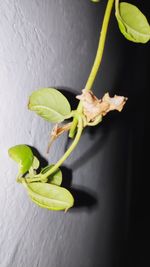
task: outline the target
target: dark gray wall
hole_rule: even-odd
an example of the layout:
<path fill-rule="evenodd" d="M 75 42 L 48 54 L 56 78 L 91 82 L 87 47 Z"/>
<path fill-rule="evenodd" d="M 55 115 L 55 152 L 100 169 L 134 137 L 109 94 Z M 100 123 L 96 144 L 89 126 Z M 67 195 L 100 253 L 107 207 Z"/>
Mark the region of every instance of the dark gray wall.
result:
<path fill-rule="evenodd" d="M 126 243 L 128 227 L 132 171 L 132 160 L 134 152 L 133 142 L 135 135 L 135 127 L 138 123 L 137 107 L 134 94 L 142 89 L 142 84 L 138 74 L 143 73 L 143 79 L 147 78 L 144 71 L 148 68 L 144 64 L 146 57 L 145 47 L 129 43 L 120 35 L 114 17 L 110 28 L 100 74 L 95 83 L 95 92 L 99 98 L 106 92 L 122 94 L 130 97 L 127 106 L 122 114 L 117 113 L 108 115 L 101 126 L 94 129 L 86 130 L 77 149 L 65 163 L 63 168 L 65 179 L 65 185 L 72 188 L 72 192 L 75 198 L 75 207 L 66 213 L 49 211 L 40 208 L 31 203 L 22 187 L 15 182 L 17 167 L 8 157 L 7 152 L 8 148 L 16 144 L 25 143 L 36 148 L 41 155 L 46 158 L 45 151 L 52 126 L 38 117 L 27 109 L 28 98 L 32 91 L 42 87 L 52 86 L 64 90 L 69 98 L 74 94 L 79 93 L 84 86 L 90 70 L 96 51 L 100 27 L 105 5 L 105 0 L 98 5 L 93 5 L 90 1 L 58 0 L 29 0 L 11 1 L 7 0 L 0 3 L 0 110 L 1 117 L 0 122 L 0 162 L 1 174 L 0 197 L 0 267 L 101 267 L 124 266 L 126 259 Z M 52 148 L 47 160 L 51 163 L 55 162 L 65 150 L 67 138 L 63 136 Z M 143 62 L 141 66 L 138 61 Z"/>

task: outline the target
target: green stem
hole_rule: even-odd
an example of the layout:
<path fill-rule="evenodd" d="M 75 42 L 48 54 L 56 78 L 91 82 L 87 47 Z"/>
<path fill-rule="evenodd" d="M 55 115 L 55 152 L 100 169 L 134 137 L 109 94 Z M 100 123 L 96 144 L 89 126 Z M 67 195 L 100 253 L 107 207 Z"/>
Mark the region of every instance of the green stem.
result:
<path fill-rule="evenodd" d="M 82 118 L 79 114 L 78 121 L 78 128 L 77 133 L 74 140 L 68 149 L 65 153 L 55 165 L 54 167 L 49 170 L 49 171 L 44 174 L 43 174 L 41 178 L 44 179 L 51 175 L 52 173 L 56 171 L 69 156 L 75 148 L 77 145 L 79 141 L 83 130 L 83 125 Z"/>
<path fill-rule="evenodd" d="M 89 77 L 85 86 L 86 91 L 87 90 L 91 90 L 92 87 L 96 77 L 98 70 L 99 70 L 103 54 L 105 43 L 108 26 L 113 5 L 114 1 L 115 0 L 108 0 L 104 16 L 102 27 L 100 34 L 98 47 L 94 63 L 90 73 Z M 77 124 L 77 119 L 75 118 L 74 117 L 71 129 L 69 135 L 69 137 L 73 138 L 76 130 Z M 82 105 L 80 100 L 77 110 L 80 114 L 82 111 Z"/>
<path fill-rule="evenodd" d="M 115 0 L 115 11 L 118 9 L 119 5 L 119 0 Z"/>
<path fill-rule="evenodd" d="M 83 120 L 81 115 L 78 115 L 78 129 L 75 138 L 72 143 L 68 149 L 65 153 L 52 168 L 45 173 L 44 174 L 40 174 L 32 178 L 26 179 L 26 182 L 29 183 L 38 181 L 45 182 L 47 181 L 47 177 L 48 177 L 57 170 L 68 157 L 70 155 L 77 145 L 80 139 L 83 129 Z M 24 178 L 20 178 L 19 182 L 23 182 L 25 180 Z"/>

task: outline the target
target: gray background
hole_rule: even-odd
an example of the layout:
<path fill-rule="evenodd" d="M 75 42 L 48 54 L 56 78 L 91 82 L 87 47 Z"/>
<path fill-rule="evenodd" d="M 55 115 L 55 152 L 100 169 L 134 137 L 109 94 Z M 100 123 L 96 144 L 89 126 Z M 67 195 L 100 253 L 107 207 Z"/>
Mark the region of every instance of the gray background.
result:
<path fill-rule="evenodd" d="M 105 0 L 97 5 L 84 0 L 80 1 L 66 0 L 25 0 L 6 0 L 0 2 L 0 115 L 0 162 L 1 174 L 0 197 L 0 267 L 99 267 L 125 266 L 127 258 L 127 240 L 129 229 L 132 185 L 135 162 L 134 154 L 139 152 L 141 148 L 140 144 L 144 124 L 143 115 L 137 106 L 140 102 L 141 90 L 146 90 L 148 81 L 146 60 L 147 46 L 136 45 L 128 42 L 120 34 L 113 15 L 108 36 L 101 70 L 94 86 L 94 93 L 101 98 L 106 91 L 130 97 L 123 113 L 109 114 L 101 126 L 94 129 L 86 130 L 76 150 L 64 164 L 64 183 L 67 187 L 71 186 L 75 199 L 75 207 L 66 213 L 49 211 L 39 208 L 29 200 L 23 187 L 15 182 L 17 168 L 16 164 L 9 159 L 7 153 L 8 148 L 17 144 L 24 143 L 36 148 L 38 152 L 51 163 L 55 162 L 63 153 L 67 143 L 67 137 L 61 137 L 52 148 L 48 157 L 45 153 L 52 125 L 44 121 L 27 109 L 28 98 L 31 92 L 41 87 L 48 87 L 52 86 L 64 90 L 67 96 L 72 100 L 73 94 L 77 94 L 84 86 L 94 59 L 105 5 Z"/>

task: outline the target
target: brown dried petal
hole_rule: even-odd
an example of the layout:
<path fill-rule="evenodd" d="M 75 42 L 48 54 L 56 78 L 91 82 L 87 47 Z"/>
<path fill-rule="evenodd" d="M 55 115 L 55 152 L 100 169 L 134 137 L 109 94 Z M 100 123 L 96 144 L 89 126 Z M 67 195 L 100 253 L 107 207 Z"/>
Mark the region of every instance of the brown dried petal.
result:
<path fill-rule="evenodd" d="M 49 152 L 49 150 L 53 142 L 62 134 L 66 131 L 70 130 L 71 126 L 72 123 L 70 123 L 60 126 L 59 127 L 57 123 L 52 130 L 50 138 L 50 141 L 48 145 L 47 152 L 48 154 Z"/>
<path fill-rule="evenodd" d="M 127 100 L 127 98 L 120 96 L 115 95 L 115 96 L 111 98 L 107 92 L 102 99 L 98 99 L 91 91 L 86 91 L 84 88 L 82 91 L 82 94 L 76 97 L 77 99 L 81 100 L 83 106 L 83 110 L 84 114 L 86 117 L 88 122 L 90 122 L 94 121 L 97 116 L 103 115 L 103 116 L 107 114 L 108 112 L 112 110 L 116 110 L 121 111 L 123 107 Z"/>
<path fill-rule="evenodd" d="M 99 108 L 100 100 L 90 91 L 86 91 L 84 88 L 81 95 L 76 96 L 77 99 L 81 100 L 83 106 L 83 110 L 84 114 L 86 117 L 88 122 L 91 121 L 93 121 L 94 118 L 99 115 Z"/>
<path fill-rule="evenodd" d="M 112 110 L 118 110 L 120 112 L 122 111 L 123 107 L 125 104 L 127 100 L 127 98 L 122 96 L 119 96 L 115 95 L 114 97 L 110 97 L 108 93 L 106 93 L 102 99 L 102 101 L 109 104 L 109 110 L 107 112 L 111 111 Z"/>

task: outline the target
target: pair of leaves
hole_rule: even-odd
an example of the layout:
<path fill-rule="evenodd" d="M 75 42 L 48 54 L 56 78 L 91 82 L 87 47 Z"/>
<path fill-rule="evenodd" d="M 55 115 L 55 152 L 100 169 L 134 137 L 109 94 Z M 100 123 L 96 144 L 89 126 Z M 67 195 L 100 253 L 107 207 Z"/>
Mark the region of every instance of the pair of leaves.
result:
<path fill-rule="evenodd" d="M 28 106 L 30 110 L 34 111 L 40 116 L 46 120 L 53 123 L 58 123 L 63 121 L 67 118 L 68 118 L 71 112 L 71 108 L 69 103 L 65 96 L 57 90 L 53 88 L 42 88 L 32 93 L 32 94 L 29 99 L 29 103 Z"/>
<path fill-rule="evenodd" d="M 149 41 L 150 39 L 150 26 L 146 18 L 142 12 L 135 6 L 131 4 L 124 2 L 119 3 L 119 0 L 116 0 L 116 11 L 115 13 L 118 23 L 121 33 L 125 36 L 125 38 L 133 42 L 140 43 L 145 43 Z"/>
<path fill-rule="evenodd" d="M 26 179 L 24 179 L 23 184 L 27 190 L 28 194 L 33 202 L 37 204 L 38 206 L 49 209 L 50 210 L 67 210 L 73 206 L 74 200 L 70 192 L 64 188 L 60 186 L 62 182 L 62 174 L 60 169 L 58 168 L 53 174 L 48 177 L 48 182 L 46 183 L 37 182 L 29 183 L 26 182 Z M 37 158 L 33 155 L 32 151 L 29 146 L 23 145 L 18 145 L 11 148 L 10 148 L 8 152 L 10 157 L 18 163 L 19 171 L 19 176 L 29 172 L 29 173 L 26 178 L 28 179 L 33 178 L 36 173 L 35 170 L 39 168 L 39 162 Z M 55 165 L 53 165 L 45 167 L 41 172 L 41 175 L 45 173 L 53 167 Z"/>

